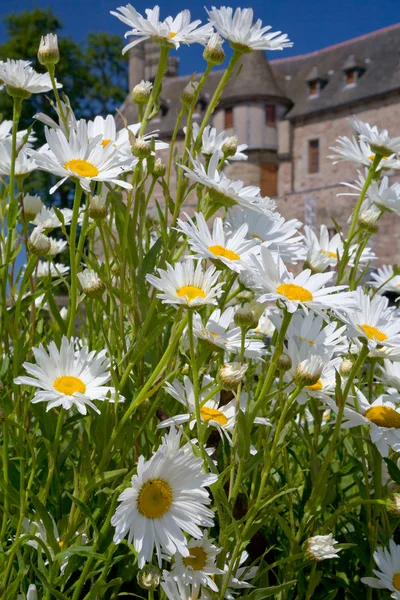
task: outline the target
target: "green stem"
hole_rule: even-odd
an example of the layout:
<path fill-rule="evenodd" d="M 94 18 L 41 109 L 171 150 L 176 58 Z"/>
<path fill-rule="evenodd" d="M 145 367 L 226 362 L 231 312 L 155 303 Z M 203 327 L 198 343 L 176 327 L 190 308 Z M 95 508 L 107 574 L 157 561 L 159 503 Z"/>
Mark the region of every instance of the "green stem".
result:
<path fill-rule="evenodd" d="M 82 193 L 82 189 L 79 181 L 76 181 L 75 193 L 69 241 L 70 251 L 70 266 L 71 282 L 70 289 L 69 312 L 69 323 L 67 333 L 68 338 L 71 338 L 74 329 L 77 307 L 77 290 L 78 286 L 77 273 L 76 244 L 76 240 L 77 224 L 79 215 L 79 211 Z"/>
<path fill-rule="evenodd" d="M 48 71 L 51 81 L 53 91 L 59 111 L 60 117 L 64 126 L 67 138 L 69 135 L 69 128 L 67 119 L 65 114 L 63 108 L 58 91 L 54 75 L 55 71 L 55 65 L 48 65 Z"/>
<path fill-rule="evenodd" d="M 138 137 L 143 135 L 147 125 L 147 122 L 150 116 L 153 109 L 153 105 L 157 102 L 159 95 L 163 78 L 167 68 L 168 60 L 168 56 L 170 51 L 172 47 L 161 46 L 161 49 L 157 73 L 155 79 L 149 100 L 148 101 L 145 111 L 140 129 L 138 133 Z"/>
<path fill-rule="evenodd" d="M 45 507 L 46 501 L 50 488 L 57 462 L 57 456 L 59 448 L 62 428 L 64 420 L 64 409 L 62 406 L 58 415 L 56 429 L 55 434 L 53 451 L 49 458 L 50 462 L 49 469 L 45 485 L 42 496 L 42 502 Z"/>
<path fill-rule="evenodd" d="M 195 403 L 196 419 L 197 430 L 200 452 L 204 462 L 206 464 L 206 456 L 204 446 L 204 433 L 201 420 L 199 389 L 199 378 L 198 374 L 197 361 L 194 344 L 193 323 L 193 309 L 188 309 L 188 333 L 190 349 L 190 360 L 192 372 L 192 376 L 194 396 Z"/>

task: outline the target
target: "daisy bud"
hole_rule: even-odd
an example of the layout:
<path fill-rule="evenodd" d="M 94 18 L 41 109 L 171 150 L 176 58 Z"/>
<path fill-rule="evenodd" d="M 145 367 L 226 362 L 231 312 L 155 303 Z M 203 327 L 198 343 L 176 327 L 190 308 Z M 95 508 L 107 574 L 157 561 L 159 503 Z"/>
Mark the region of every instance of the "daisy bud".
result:
<path fill-rule="evenodd" d="M 290 370 L 292 366 L 292 361 L 291 357 L 287 354 L 283 352 L 278 359 L 277 364 L 277 369 L 285 372 Z"/>
<path fill-rule="evenodd" d="M 217 376 L 217 380 L 223 389 L 228 390 L 236 390 L 243 377 L 247 370 L 248 366 L 247 364 L 242 365 L 241 363 L 235 362 L 233 363 L 227 363 L 223 365 L 219 368 Z"/>
<path fill-rule="evenodd" d="M 166 166 L 162 162 L 160 158 L 159 158 L 154 162 L 154 166 L 152 172 L 152 173 L 154 177 L 160 178 L 164 177 L 164 176 L 166 172 Z"/>
<path fill-rule="evenodd" d="M 33 220 L 36 216 L 41 210 L 43 205 L 41 198 L 37 195 L 32 195 L 26 194 L 23 199 L 23 206 L 25 218 L 29 221 Z"/>
<path fill-rule="evenodd" d="M 353 368 L 353 362 L 349 359 L 344 359 L 341 364 L 339 368 L 339 372 L 343 377 L 347 378 L 350 374 Z"/>
<path fill-rule="evenodd" d="M 358 217 L 358 224 L 361 228 L 370 233 L 377 233 L 378 229 L 377 222 L 380 216 L 381 212 L 376 206 L 372 206 L 368 209 L 363 211 Z"/>
<path fill-rule="evenodd" d="M 203 54 L 203 58 L 209 63 L 215 65 L 220 65 L 224 62 L 225 58 L 225 53 L 222 48 L 223 40 L 218 33 L 214 32 L 210 37 L 208 42 L 204 50 Z"/>
<path fill-rule="evenodd" d="M 90 200 L 89 212 L 89 216 L 94 219 L 104 219 L 107 215 L 106 198 L 100 195 L 94 195 Z"/>
<path fill-rule="evenodd" d="M 0 408 L 0 424 L 3 424 L 5 422 L 6 418 L 6 411 L 5 413 L 4 409 Z"/>
<path fill-rule="evenodd" d="M 180 101 L 185 105 L 190 106 L 192 105 L 195 98 L 197 88 L 198 88 L 199 83 L 194 81 L 190 81 L 186 86 L 183 91 L 180 97 Z"/>
<path fill-rule="evenodd" d="M 58 63 L 60 58 L 59 50 L 58 45 L 58 39 L 56 34 L 48 34 L 41 37 L 38 53 L 38 61 L 43 65 L 47 67 L 50 65 L 54 65 Z"/>
<path fill-rule="evenodd" d="M 161 573 L 160 569 L 156 566 L 150 564 L 145 566 L 137 573 L 137 581 L 139 585 L 142 589 L 149 589 L 153 590 L 157 588 L 160 583 Z"/>
<path fill-rule="evenodd" d="M 133 102 L 139 105 L 143 105 L 147 103 L 150 97 L 153 84 L 149 81 L 142 80 L 141 82 L 134 87 L 131 94 L 131 98 Z"/>
<path fill-rule="evenodd" d="M 336 545 L 339 543 L 334 539 L 332 534 L 327 535 L 315 536 L 308 539 L 305 544 L 305 553 L 308 558 L 319 562 L 326 559 L 333 558 L 337 558 L 340 550 Z"/>
<path fill-rule="evenodd" d="M 184 375 L 188 375 L 190 371 L 190 367 L 188 363 L 184 363 L 186 364 L 182 367 L 181 372 Z"/>
<path fill-rule="evenodd" d="M 319 356 L 313 356 L 308 359 L 306 359 L 299 363 L 296 370 L 295 380 L 297 383 L 308 387 L 316 384 L 319 380 L 323 369 L 324 363 L 323 359 Z"/>
<path fill-rule="evenodd" d="M 28 247 L 30 252 L 38 256 L 44 256 L 50 252 L 51 246 L 51 242 L 49 238 L 42 233 L 43 227 L 39 224 L 33 231 L 30 236 L 28 243 Z"/>
<path fill-rule="evenodd" d="M 28 589 L 27 596 L 27 600 L 38 600 L 37 591 L 37 589 L 35 585 L 34 584 L 30 584 Z"/>
<path fill-rule="evenodd" d="M 243 303 L 250 302 L 254 297 L 254 293 L 250 291 L 244 290 L 237 295 L 237 299 L 241 302 L 245 302 Z"/>
<path fill-rule="evenodd" d="M 81 273 L 77 275 L 83 290 L 87 296 L 91 297 L 99 295 L 104 291 L 105 287 L 104 283 L 98 276 L 96 272 L 90 269 L 87 269 Z"/>
<path fill-rule="evenodd" d="M 393 492 L 395 493 L 390 494 L 386 500 L 386 507 L 387 511 L 391 516 L 399 518 L 400 516 L 400 493 L 399 493 Z"/>
<path fill-rule="evenodd" d="M 140 137 L 137 137 L 133 142 L 131 147 L 132 149 L 132 154 L 141 159 L 147 158 L 151 156 L 151 146 L 147 141 Z"/>
<path fill-rule="evenodd" d="M 251 308 L 250 304 L 246 303 L 238 309 L 234 316 L 234 321 L 236 325 L 242 328 L 253 328 L 257 326 L 259 320 L 255 316 Z"/>
<path fill-rule="evenodd" d="M 222 146 L 222 151 L 226 157 L 231 157 L 235 155 L 237 151 L 238 145 L 238 140 L 237 136 L 231 136 L 226 140 Z"/>

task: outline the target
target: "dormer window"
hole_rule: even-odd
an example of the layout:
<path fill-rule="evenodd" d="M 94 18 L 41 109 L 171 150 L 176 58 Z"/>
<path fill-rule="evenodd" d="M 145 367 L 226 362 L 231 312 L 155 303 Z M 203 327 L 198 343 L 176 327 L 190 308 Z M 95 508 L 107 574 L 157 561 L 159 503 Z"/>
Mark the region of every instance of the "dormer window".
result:
<path fill-rule="evenodd" d="M 327 82 L 327 78 L 323 77 L 320 73 L 317 65 L 315 65 L 310 72 L 306 80 L 308 85 L 308 94 L 309 98 L 317 97 L 322 89 L 324 88 Z"/>
<path fill-rule="evenodd" d="M 270 127 L 274 127 L 276 123 L 276 108 L 274 104 L 267 104 L 265 107 L 265 125 Z"/>
<path fill-rule="evenodd" d="M 353 55 L 349 55 L 343 66 L 343 70 L 345 79 L 345 87 L 354 87 L 365 70 L 365 68 L 360 60 L 359 60 Z"/>

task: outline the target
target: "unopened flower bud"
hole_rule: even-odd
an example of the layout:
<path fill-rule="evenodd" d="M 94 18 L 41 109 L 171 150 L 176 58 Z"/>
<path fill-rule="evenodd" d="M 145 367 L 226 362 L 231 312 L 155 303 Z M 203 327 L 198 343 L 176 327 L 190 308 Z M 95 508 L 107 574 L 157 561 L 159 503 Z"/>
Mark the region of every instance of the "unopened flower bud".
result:
<path fill-rule="evenodd" d="M 152 172 L 152 173 L 154 177 L 160 178 L 164 177 L 164 176 L 166 172 L 166 167 L 164 163 L 163 164 L 160 158 L 159 158 L 154 162 L 154 166 Z"/>
<path fill-rule="evenodd" d="M 38 59 L 41 64 L 45 66 L 58 64 L 60 57 L 58 45 L 58 39 L 56 34 L 48 34 L 41 37 L 38 53 Z"/>
<path fill-rule="evenodd" d="M 147 158 L 151 156 L 151 146 L 143 137 L 139 137 L 134 140 L 131 147 L 132 149 L 132 154 L 141 159 Z"/>
<path fill-rule="evenodd" d="M 400 516 L 400 493 L 392 492 L 394 493 L 390 494 L 386 500 L 386 507 L 387 511 L 391 516 L 399 518 Z"/>
<path fill-rule="evenodd" d="M 180 97 L 181 102 L 185 105 L 190 106 L 192 105 L 196 95 L 196 91 L 198 87 L 199 83 L 195 81 L 189 81 L 189 82 L 185 87 Z"/>
<path fill-rule="evenodd" d="M 277 369 L 278 369 L 285 372 L 290 370 L 292 366 L 292 361 L 291 357 L 287 354 L 283 352 L 278 359 L 277 364 Z"/>
<path fill-rule="evenodd" d="M 250 302 L 254 297 L 254 293 L 250 291 L 245 290 L 236 295 L 236 297 L 239 302 L 244 302 L 242 303 Z"/>
<path fill-rule="evenodd" d="M 231 157 L 235 155 L 237 151 L 238 145 L 238 140 L 237 136 L 232 136 L 228 138 L 227 138 L 225 142 L 223 144 L 221 149 L 225 156 L 227 157 Z"/>
<path fill-rule="evenodd" d="M 149 81 L 142 81 L 134 87 L 131 94 L 131 98 L 133 102 L 139 105 L 147 104 L 150 97 L 153 84 Z"/>
<path fill-rule="evenodd" d="M 96 195 L 91 197 L 90 201 L 89 212 L 89 216 L 94 219 L 104 219 L 107 215 L 106 198 L 100 195 Z"/>
<path fill-rule="evenodd" d="M 337 546 L 338 542 L 334 539 L 332 534 L 327 535 L 320 535 L 314 536 L 308 539 L 305 543 L 304 547 L 306 556 L 311 559 L 319 562 L 326 559 L 339 557 L 337 553 L 341 550 Z"/>
<path fill-rule="evenodd" d="M 98 276 L 96 272 L 90 269 L 87 269 L 81 273 L 77 275 L 83 290 L 87 296 L 91 297 L 100 295 L 104 291 L 105 287 L 104 283 Z"/>
<path fill-rule="evenodd" d="M 314 355 L 309 358 L 304 360 L 297 365 L 295 380 L 298 384 L 301 384 L 308 387 L 316 384 L 319 380 L 323 369 L 324 363 L 323 359 L 319 356 L 314 356 Z"/>
<path fill-rule="evenodd" d="M 346 378 L 349 376 L 353 368 L 353 362 L 349 359 L 344 359 L 340 365 L 339 370 L 340 375 L 341 375 Z"/>
<path fill-rule="evenodd" d="M 381 213 L 381 211 L 374 205 L 369 208 L 363 211 L 358 217 L 358 224 L 361 228 L 370 233 L 375 233 L 379 230 L 377 223 Z"/>
<path fill-rule="evenodd" d="M 27 596 L 27 600 L 38 600 L 37 589 L 35 585 L 34 584 L 30 584 L 28 588 Z"/>
<path fill-rule="evenodd" d="M 26 194 L 23 199 L 23 205 L 24 213 L 26 220 L 30 221 L 34 219 L 39 212 L 41 211 L 43 204 L 42 200 L 41 200 L 40 196 L 36 195 L 32 195 Z"/>
<path fill-rule="evenodd" d="M 146 565 L 137 573 L 137 581 L 139 585 L 142 589 L 153 590 L 159 586 L 160 582 L 161 574 L 161 570 L 157 566 L 151 565 Z"/>
<path fill-rule="evenodd" d="M 225 53 L 222 48 L 223 40 L 218 33 L 214 32 L 210 37 L 208 42 L 204 50 L 203 54 L 203 58 L 209 63 L 215 65 L 220 65 L 224 62 L 225 58 Z"/>
<path fill-rule="evenodd" d="M 253 328 L 257 326 L 259 320 L 255 316 L 251 308 L 250 304 L 247 303 L 240 307 L 239 307 L 234 316 L 234 321 L 236 325 L 242 328 Z"/>
<path fill-rule="evenodd" d="M 188 363 L 184 363 L 186 364 L 182 367 L 181 372 L 184 375 L 188 375 L 190 371 L 190 367 Z"/>
<path fill-rule="evenodd" d="M 38 256 L 44 256 L 48 254 L 51 248 L 51 240 L 46 236 L 42 232 L 44 228 L 40 225 L 33 230 L 30 236 L 28 243 L 28 247 L 30 252 Z"/>
<path fill-rule="evenodd" d="M 248 365 L 235 362 L 223 364 L 219 369 L 217 376 L 217 380 L 223 389 L 228 390 L 236 390 L 243 377 L 247 370 Z"/>

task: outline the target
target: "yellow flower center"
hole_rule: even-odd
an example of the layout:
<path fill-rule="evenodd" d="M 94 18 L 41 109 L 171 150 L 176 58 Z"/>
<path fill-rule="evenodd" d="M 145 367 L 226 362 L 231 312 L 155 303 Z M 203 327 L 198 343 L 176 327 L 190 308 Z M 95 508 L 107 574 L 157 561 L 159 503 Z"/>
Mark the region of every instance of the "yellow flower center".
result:
<path fill-rule="evenodd" d="M 172 39 L 177 35 L 177 32 L 172 32 L 172 30 L 169 34 L 169 38 Z"/>
<path fill-rule="evenodd" d="M 59 548 L 62 549 L 64 545 L 64 541 L 60 540 L 59 539 L 58 544 Z"/>
<path fill-rule="evenodd" d="M 324 388 L 321 380 L 318 380 L 316 383 L 310 386 L 306 386 L 307 388 L 308 389 L 312 391 L 319 391 Z"/>
<path fill-rule="evenodd" d="M 286 284 L 286 283 L 278 286 L 276 290 L 278 293 L 284 296 L 288 299 L 293 301 L 297 301 L 304 302 L 310 301 L 313 299 L 313 295 L 306 289 L 302 287 L 295 284 Z"/>
<path fill-rule="evenodd" d="M 101 143 L 103 147 L 104 148 L 105 148 L 110 144 L 112 140 L 110 139 L 103 139 Z"/>
<path fill-rule="evenodd" d="M 64 168 L 80 176 L 90 178 L 96 177 L 100 173 L 96 166 L 89 162 L 83 159 L 74 159 L 69 161 L 64 164 Z"/>
<path fill-rule="evenodd" d="M 86 390 L 86 386 L 81 379 L 73 376 L 69 376 L 61 376 L 56 379 L 53 384 L 53 387 L 59 392 L 66 395 L 72 395 L 77 392 L 83 394 L 84 394 Z"/>
<path fill-rule="evenodd" d="M 328 255 L 331 258 L 337 258 L 337 253 L 332 252 L 324 250 L 323 250 L 320 252 L 324 255 Z"/>
<path fill-rule="evenodd" d="M 201 407 L 200 412 L 201 416 L 205 422 L 206 421 L 212 420 L 217 422 L 221 425 L 223 426 L 227 424 L 228 423 L 228 419 L 227 418 L 221 411 L 207 407 Z"/>
<path fill-rule="evenodd" d="M 381 342 L 387 339 L 388 336 L 384 333 L 378 329 L 372 326 L 370 326 L 366 324 L 362 324 L 359 326 L 359 330 L 363 332 L 370 340 L 376 339 L 376 340 Z"/>
<path fill-rule="evenodd" d="M 168 483 L 161 479 L 149 479 L 142 487 L 139 492 L 137 502 L 137 508 L 140 514 L 151 519 L 161 518 L 170 508 L 172 503 L 172 490 Z"/>
<path fill-rule="evenodd" d="M 384 427 L 400 429 L 400 414 L 392 408 L 384 406 L 375 406 L 367 410 L 364 416 L 370 421 L 379 426 Z M 400 581 L 400 575 L 399 577 L 399 583 Z"/>
<path fill-rule="evenodd" d="M 368 157 L 372 162 L 375 158 L 375 154 L 372 154 Z M 382 160 L 388 160 L 388 157 L 382 157 L 381 161 Z"/>
<path fill-rule="evenodd" d="M 196 298 L 200 297 L 201 298 L 205 298 L 206 295 L 202 289 L 196 286 L 186 285 L 188 286 L 183 286 L 179 288 L 176 292 L 179 298 L 180 297 L 186 297 L 189 304 L 192 301 Z"/>
<path fill-rule="evenodd" d="M 400 573 L 398 572 L 399 573 L 395 573 L 393 577 L 392 583 L 395 588 L 395 589 L 400 591 Z"/>
<path fill-rule="evenodd" d="M 238 260 L 240 259 L 240 255 L 231 250 L 228 249 L 220 245 L 213 245 L 208 247 L 208 250 L 213 254 L 218 257 L 222 257 L 231 260 Z"/>
<path fill-rule="evenodd" d="M 190 556 L 184 558 L 183 563 L 187 566 L 191 567 L 195 570 L 199 570 L 203 569 L 206 564 L 207 556 L 206 552 L 200 547 L 192 547 L 194 548 L 189 548 Z"/>

